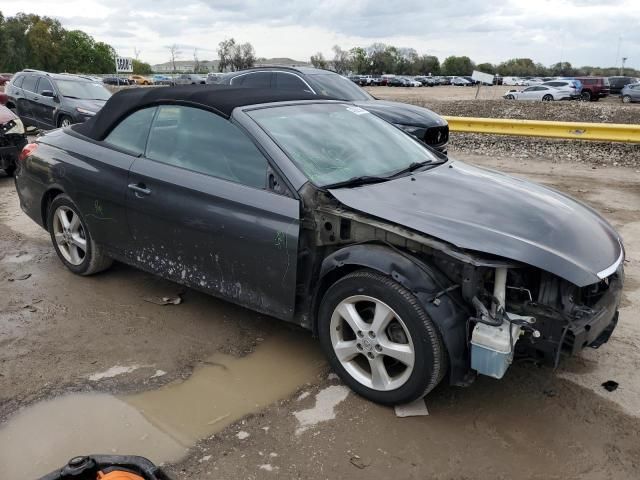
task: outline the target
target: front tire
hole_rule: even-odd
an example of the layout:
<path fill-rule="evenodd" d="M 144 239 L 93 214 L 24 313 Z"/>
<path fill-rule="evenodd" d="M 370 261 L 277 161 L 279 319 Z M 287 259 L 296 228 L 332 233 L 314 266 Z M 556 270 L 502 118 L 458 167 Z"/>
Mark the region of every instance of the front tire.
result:
<path fill-rule="evenodd" d="M 581 99 L 584 101 L 591 101 L 592 99 L 592 97 L 591 92 L 587 91 L 583 91 L 581 94 Z"/>
<path fill-rule="evenodd" d="M 62 194 L 54 198 L 48 210 L 47 225 L 55 250 L 63 264 L 75 274 L 86 276 L 94 274 L 109 268 L 114 261 L 106 255 L 102 247 L 94 241 L 86 224 L 77 207 L 67 195 Z"/>
<path fill-rule="evenodd" d="M 548 94 L 543 96 L 542 101 L 548 102 L 553 101 L 553 96 Z"/>
<path fill-rule="evenodd" d="M 624 95 L 622 98 L 622 103 L 631 103 L 631 96 L 627 95 Z"/>
<path fill-rule="evenodd" d="M 325 294 L 319 309 L 318 328 L 321 345 L 333 369 L 352 390 L 371 401 L 386 405 L 404 404 L 423 397 L 439 384 L 446 372 L 448 361 L 439 332 L 415 296 L 401 285 L 385 275 L 367 270 L 360 270 L 345 276 L 330 287 Z"/>

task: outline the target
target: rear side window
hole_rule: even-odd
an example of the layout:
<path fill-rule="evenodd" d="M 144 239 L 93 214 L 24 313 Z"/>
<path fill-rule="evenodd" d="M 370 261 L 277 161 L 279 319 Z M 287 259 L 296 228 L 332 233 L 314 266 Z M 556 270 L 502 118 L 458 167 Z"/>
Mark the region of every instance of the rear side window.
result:
<path fill-rule="evenodd" d="M 28 75 L 23 82 L 22 87 L 25 90 L 36 93 L 36 86 L 38 79 L 38 77 L 34 75 Z"/>
<path fill-rule="evenodd" d="M 146 154 L 147 158 L 182 168 L 257 188 L 265 188 L 267 161 L 251 140 L 236 126 L 224 118 L 205 110 L 175 105 L 165 105 L 160 107 L 151 129 Z"/>
<path fill-rule="evenodd" d="M 255 72 L 257 73 L 252 73 L 233 78 L 231 82 L 234 85 L 240 85 L 244 87 L 255 88 L 271 88 L 271 82 L 272 72 Z"/>
<path fill-rule="evenodd" d="M 107 143 L 131 152 L 136 155 L 140 155 L 144 153 L 147 139 L 152 120 L 157 109 L 157 106 L 136 111 L 120 122 L 107 136 L 104 140 Z"/>
<path fill-rule="evenodd" d="M 310 91 L 306 84 L 297 76 L 292 74 L 286 73 L 275 73 L 275 88 L 282 90 L 297 91 Z"/>
<path fill-rule="evenodd" d="M 24 75 L 20 75 L 16 76 L 11 83 L 16 87 L 21 88 L 22 84 L 24 80 Z"/>
<path fill-rule="evenodd" d="M 47 78 L 41 77 L 38 83 L 37 90 L 37 94 L 42 94 L 43 91 L 54 91 L 53 87 L 51 83 Z"/>

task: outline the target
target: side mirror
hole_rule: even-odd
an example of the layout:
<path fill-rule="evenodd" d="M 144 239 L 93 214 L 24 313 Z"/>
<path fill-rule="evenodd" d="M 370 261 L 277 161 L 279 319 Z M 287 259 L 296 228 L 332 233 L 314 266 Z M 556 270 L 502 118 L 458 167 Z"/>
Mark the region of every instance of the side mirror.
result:
<path fill-rule="evenodd" d="M 45 90 L 41 92 L 41 96 L 46 97 L 53 98 L 55 95 L 53 91 L 49 90 Z"/>

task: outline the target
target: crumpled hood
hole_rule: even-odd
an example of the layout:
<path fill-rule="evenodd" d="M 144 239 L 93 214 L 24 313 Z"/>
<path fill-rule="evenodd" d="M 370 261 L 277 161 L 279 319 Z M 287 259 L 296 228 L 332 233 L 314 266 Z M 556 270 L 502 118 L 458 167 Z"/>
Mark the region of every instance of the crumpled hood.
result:
<path fill-rule="evenodd" d="M 2 125 L 10 121 L 10 120 L 14 120 L 18 118 L 11 110 L 4 106 L 0 105 L 0 125 Z"/>
<path fill-rule="evenodd" d="M 403 103 L 381 100 L 372 100 L 370 101 L 359 101 L 353 103 L 391 123 L 414 126 L 430 127 L 447 125 L 447 122 L 441 117 L 427 108 L 417 106 Z"/>
<path fill-rule="evenodd" d="M 598 273 L 609 268 L 621 258 L 622 246 L 617 233 L 602 217 L 589 207 L 563 194 L 542 186 L 493 171 L 468 165 L 458 161 L 453 161 L 427 171 L 381 183 L 352 188 L 343 188 L 329 190 L 338 200 L 347 207 L 443 240 L 460 248 L 496 255 L 543 269 L 582 287 L 599 281 Z"/>

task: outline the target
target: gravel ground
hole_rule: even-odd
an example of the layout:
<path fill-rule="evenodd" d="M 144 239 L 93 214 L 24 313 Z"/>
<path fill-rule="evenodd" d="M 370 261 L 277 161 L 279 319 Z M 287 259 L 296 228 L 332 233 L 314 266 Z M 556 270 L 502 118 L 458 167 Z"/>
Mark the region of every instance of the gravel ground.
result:
<path fill-rule="evenodd" d="M 623 105 L 616 101 L 617 97 L 611 97 L 605 102 L 520 102 L 501 99 L 482 99 L 474 100 L 469 91 L 474 89 L 461 87 L 401 88 L 376 87 L 368 89 L 375 96 L 382 99 L 400 101 L 426 107 L 443 116 L 519 119 L 628 124 L 640 124 L 640 105 Z M 640 144 L 535 138 L 460 133 L 452 132 L 450 138 L 450 149 L 459 153 L 483 155 L 506 158 L 543 158 L 552 162 L 565 161 L 575 161 L 595 166 L 602 165 L 625 166 L 640 170 Z M 484 90 L 497 94 L 499 87 L 490 87 Z M 460 94 L 465 94 L 471 98 L 460 99 Z"/>

